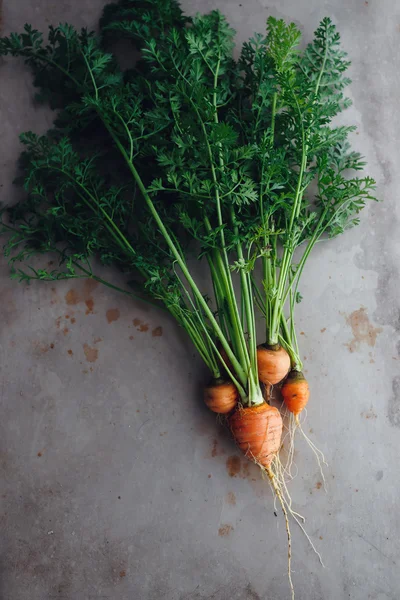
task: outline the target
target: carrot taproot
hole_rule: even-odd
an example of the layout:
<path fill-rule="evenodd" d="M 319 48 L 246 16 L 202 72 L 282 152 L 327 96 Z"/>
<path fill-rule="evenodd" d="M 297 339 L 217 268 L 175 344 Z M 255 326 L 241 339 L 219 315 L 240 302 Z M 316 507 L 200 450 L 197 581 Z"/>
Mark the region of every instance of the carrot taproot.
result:
<path fill-rule="evenodd" d="M 244 454 L 258 464 L 266 468 L 270 467 L 273 459 L 280 449 L 283 425 L 281 416 L 278 409 L 265 403 L 259 405 L 248 407 L 238 407 L 229 419 L 229 423 L 232 434 L 237 444 Z"/>
<path fill-rule="evenodd" d="M 278 345 L 270 346 L 265 344 L 258 346 L 257 351 L 258 375 L 261 382 L 265 384 L 275 385 L 284 379 L 290 368 L 290 358 L 288 353 L 282 346 Z"/>
<path fill-rule="evenodd" d="M 236 406 L 238 401 L 238 391 L 233 383 L 220 378 L 212 380 L 204 389 L 204 401 L 208 408 L 212 411 L 219 414 L 227 414 L 233 410 Z"/>
<path fill-rule="evenodd" d="M 291 573 L 292 542 L 289 522 L 288 511 L 292 513 L 289 503 L 285 498 L 283 486 L 276 474 L 272 465 L 275 458 L 279 463 L 278 453 L 280 449 L 283 425 L 282 418 L 278 409 L 265 403 L 248 407 L 238 407 L 230 417 L 229 423 L 232 434 L 238 446 L 245 456 L 260 466 L 262 471 L 266 472 L 272 487 L 281 506 L 284 516 L 288 542 L 288 576 L 292 600 L 294 600 L 294 590 Z"/>
<path fill-rule="evenodd" d="M 310 394 L 308 383 L 302 372 L 292 369 L 284 383 L 281 389 L 283 400 L 289 412 L 291 413 L 287 429 L 289 438 L 287 460 L 285 470 L 288 476 L 292 479 L 292 467 L 294 459 L 294 441 L 296 430 L 299 430 L 302 436 L 311 449 L 315 456 L 319 467 L 325 490 L 326 490 L 326 482 L 322 464 L 327 465 L 324 455 L 304 431 L 301 424 L 299 416 L 306 406 L 308 402 Z"/>
<path fill-rule="evenodd" d="M 283 399 L 288 410 L 298 418 L 298 416 L 308 403 L 310 393 L 308 383 L 302 372 L 293 370 L 290 372 L 281 389 Z"/>

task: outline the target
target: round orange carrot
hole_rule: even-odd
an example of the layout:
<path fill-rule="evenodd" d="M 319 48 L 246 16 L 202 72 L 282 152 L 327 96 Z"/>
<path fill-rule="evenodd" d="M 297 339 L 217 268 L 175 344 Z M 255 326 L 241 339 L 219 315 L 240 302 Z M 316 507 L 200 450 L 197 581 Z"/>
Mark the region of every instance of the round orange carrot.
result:
<path fill-rule="evenodd" d="M 290 368 L 290 357 L 286 350 L 281 345 L 269 346 L 265 344 L 258 346 L 257 351 L 258 373 L 260 381 L 265 384 L 275 385 L 284 379 Z"/>
<path fill-rule="evenodd" d="M 281 390 L 284 401 L 289 411 L 296 416 L 304 409 L 308 401 L 310 393 L 308 383 L 302 372 L 292 370 L 289 374 Z"/>
<path fill-rule="evenodd" d="M 210 410 L 216 413 L 222 414 L 226 414 L 232 411 L 237 404 L 238 398 L 238 391 L 233 383 L 220 378 L 212 380 L 204 389 L 204 399 L 205 403 Z"/>
<path fill-rule="evenodd" d="M 230 428 L 234 438 L 239 447 L 246 456 L 268 469 L 270 466 L 274 457 L 280 449 L 282 432 L 282 419 L 278 409 L 262 402 L 262 404 L 250 407 L 238 407 L 229 419 Z"/>

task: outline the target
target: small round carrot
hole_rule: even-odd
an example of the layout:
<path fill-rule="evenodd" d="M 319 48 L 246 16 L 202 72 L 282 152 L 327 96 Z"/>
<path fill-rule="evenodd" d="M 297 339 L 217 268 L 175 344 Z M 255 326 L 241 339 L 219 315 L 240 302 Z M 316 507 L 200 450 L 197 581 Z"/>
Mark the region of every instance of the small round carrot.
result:
<path fill-rule="evenodd" d="M 284 379 L 290 368 L 290 357 L 286 350 L 281 345 L 269 346 L 265 344 L 258 346 L 257 351 L 258 373 L 260 381 L 265 384 L 275 385 Z"/>
<path fill-rule="evenodd" d="M 220 378 L 212 380 L 204 389 L 204 402 L 211 411 L 221 414 L 226 414 L 232 411 L 236 407 L 238 399 L 238 391 L 233 383 Z"/>
<path fill-rule="evenodd" d="M 305 407 L 309 399 L 310 393 L 308 383 L 302 372 L 292 370 L 289 374 L 281 389 L 282 395 L 287 409 L 297 417 Z"/>
<path fill-rule="evenodd" d="M 262 402 L 262 404 L 244 408 L 238 407 L 229 419 L 230 428 L 233 436 L 238 446 L 247 457 L 268 470 L 270 467 L 273 459 L 280 449 L 283 423 L 278 409 Z"/>

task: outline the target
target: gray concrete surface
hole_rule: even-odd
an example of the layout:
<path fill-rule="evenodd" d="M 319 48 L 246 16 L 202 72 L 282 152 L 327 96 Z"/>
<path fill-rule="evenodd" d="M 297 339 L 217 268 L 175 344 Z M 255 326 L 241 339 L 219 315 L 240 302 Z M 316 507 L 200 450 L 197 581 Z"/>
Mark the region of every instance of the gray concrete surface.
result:
<path fill-rule="evenodd" d="M 1 480 L 0 600 L 282 600 L 289 597 L 286 575 L 286 545 L 283 518 L 276 518 L 270 490 L 252 467 L 237 457 L 236 449 L 202 404 L 199 391 L 205 371 L 182 333 L 164 315 L 103 288 L 64 283 L 23 286 L 10 281 L 4 258 L 0 263 Z M 344 119 L 359 126 L 353 142 L 366 156 L 383 202 L 362 214 L 362 225 L 342 238 L 318 247 L 305 274 L 298 322 L 307 373 L 312 390 L 307 422 L 328 460 L 328 494 L 319 489 L 320 476 L 307 446 L 299 444 L 296 458 L 300 474 L 291 486 L 297 508 L 307 517 L 307 528 L 323 555 L 327 567 L 322 570 L 302 534 L 294 528 L 294 580 L 298 600 L 397 600 L 400 596 L 399 488 L 400 426 L 399 198 L 400 4 L 399 0 L 190 0 L 183 1 L 188 12 L 219 7 L 238 31 L 238 43 L 262 28 L 269 14 L 294 20 L 309 38 L 324 14 L 333 16 L 353 61 L 351 95 L 354 105 Z M 47 110 L 32 105 L 31 79 L 22 65 L 4 60 L 0 64 L 1 200 L 12 200 L 17 192 L 11 185 L 19 149 L 17 134 L 25 129 L 43 132 L 52 120 Z M 98 0 L 3 0 L 2 33 L 21 29 L 26 20 L 41 28 L 61 20 L 94 26 L 102 3 Z"/>

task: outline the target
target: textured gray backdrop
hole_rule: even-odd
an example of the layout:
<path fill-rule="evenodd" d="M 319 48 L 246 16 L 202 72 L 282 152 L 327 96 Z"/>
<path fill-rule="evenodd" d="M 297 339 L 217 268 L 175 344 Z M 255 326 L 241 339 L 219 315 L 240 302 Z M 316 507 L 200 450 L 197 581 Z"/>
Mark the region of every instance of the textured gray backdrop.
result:
<path fill-rule="evenodd" d="M 200 391 L 205 369 L 173 322 L 159 312 L 100 287 L 63 283 L 25 286 L 10 282 L 6 262 L 0 259 L 0 389 L 1 393 L 0 478 L 0 600 L 282 600 L 289 597 L 286 575 L 286 539 L 281 514 L 276 519 L 270 489 L 260 479 L 256 469 L 239 458 L 235 447 L 202 405 Z M 188 12 L 221 8 L 238 32 L 238 45 L 255 31 L 262 31 L 268 14 L 296 21 L 308 40 L 322 16 L 331 15 L 352 58 L 350 94 L 354 103 L 344 120 L 359 127 L 352 141 L 366 156 L 383 202 L 362 214 L 362 225 L 339 239 L 318 246 L 304 275 L 298 323 L 306 368 L 312 391 L 307 425 L 327 457 L 328 494 L 321 488 L 318 470 L 307 446 L 299 444 L 296 459 L 300 474 L 291 487 L 297 508 L 307 517 L 308 530 L 322 552 L 327 567 L 322 570 L 302 534 L 293 527 L 294 546 L 293 577 L 299 600 L 396 600 L 400 597 L 399 552 L 400 357 L 399 278 L 399 195 L 400 0 L 206 0 L 183 1 Z M 0 197 L 5 203 L 16 197 L 11 183 L 19 150 L 17 134 L 26 129 L 44 132 L 53 118 L 46 109 L 32 105 L 31 78 L 21 63 L 0 60 Z M 3 34 L 20 29 L 27 20 L 39 28 L 67 20 L 79 25 L 95 25 L 102 2 L 98 0 L 4 0 L 1 24 Z"/>

